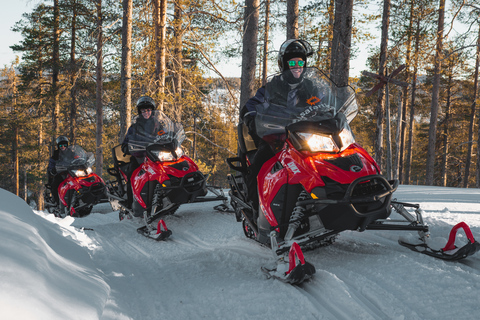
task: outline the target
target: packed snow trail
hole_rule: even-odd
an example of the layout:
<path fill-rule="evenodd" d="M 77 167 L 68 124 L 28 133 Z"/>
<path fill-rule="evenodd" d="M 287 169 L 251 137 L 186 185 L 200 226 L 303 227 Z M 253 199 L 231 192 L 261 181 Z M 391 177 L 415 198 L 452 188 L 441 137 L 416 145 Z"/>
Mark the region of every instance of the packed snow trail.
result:
<path fill-rule="evenodd" d="M 413 252 L 397 244 L 399 237 L 416 237 L 414 232 L 388 231 L 342 232 L 333 245 L 305 252 L 305 258 L 315 266 L 317 271 L 313 279 L 300 286 L 292 286 L 273 279 L 268 280 L 259 268 L 272 260 L 271 250 L 245 237 L 240 224 L 236 222 L 233 214 L 216 212 L 212 208 L 217 203 L 195 203 L 181 206 L 177 213 L 164 219 L 174 234 L 166 241 L 156 242 L 137 233 L 136 229 L 142 225 L 140 220 L 118 221 L 118 212 L 112 212 L 108 204 L 96 206 L 89 217 L 73 220 L 72 227 L 90 229 L 83 231 L 91 243 L 88 249 L 97 268 L 103 275 L 111 290 L 108 304 L 101 319 L 282 319 L 288 318 L 309 319 L 472 319 L 477 311 L 480 291 L 480 255 L 476 254 L 460 262 L 447 262 Z M 471 226 L 473 234 L 480 238 L 480 189 L 455 189 L 401 186 L 395 195 L 401 201 L 420 203 L 426 212 L 425 220 L 430 226 L 432 236 L 445 244 L 451 227 L 458 222 L 465 221 Z M 462 233 L 459 241 L 466 240 Z"/>
<path fill-rule="evenodd" d="M 300 309 L 312 310 L 302 314 L 303 319 L 316 319 L 317 308 L 309 301 L 297 294 L 291 297 L 288 291 L 295 290 L 277 281 L 266 281 L 260 270 L 261 263 L 266 263 L 271 256 L 270 250 L 257 244 L 243 236 L 240 224 L 235 223 L 234 215 L 214 212 L 204 204 L 199 211 L 196 204 L 181 207 L 175 215 L 166 217 L 167 225 L 173 232 L 171 238 L 163 242 L 155 242 L 136 233 L 136 228 L 142 225 L 140 220 L 132 221 L 115 221 L 117 213 L 102 214 L 102 224 L 98 223 L 98 214 L 82 219 L 76 219 L 73 225 L 77 227 L 88 227 L 95 231 L 84 231 L 98 243 L 98 248 L 93 253 L 93 258 L 106 277 L 118 306 L 122 306 L 122 312 L 135 319 L 146 319 L 151 318 L 174 319 L 222 318 L 232 319 L 232 315 L 237 315 L 241 318 L 262 319 L 267 314 L 280 319 L 284 316 L 284 308 L 291 309 L 305 306 Z M 264 296 L 265 291 L 270 292 L 269 297 L 260 299 L 254 298 Z M 125 287 L 131 288 L 125 292 Z"/>

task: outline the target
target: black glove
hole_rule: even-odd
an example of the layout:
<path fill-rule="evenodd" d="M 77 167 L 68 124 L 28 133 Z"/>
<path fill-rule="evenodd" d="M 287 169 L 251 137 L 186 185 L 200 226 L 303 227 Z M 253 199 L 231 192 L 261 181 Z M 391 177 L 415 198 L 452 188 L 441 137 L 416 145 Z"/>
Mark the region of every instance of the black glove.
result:
<path fill-rule="evenodd" d="M 54 176 L 58 173 L 57 172 L 55 168 L 54 167 L 51 171 L 51 175 Z"/>
<path fill-rule="evenodd" d="M 124 156 L 127 155 L 131 154 L 130 153 L 128 149 L 128 144 L 122 144 L 121 149 L 124 154 Z"/>

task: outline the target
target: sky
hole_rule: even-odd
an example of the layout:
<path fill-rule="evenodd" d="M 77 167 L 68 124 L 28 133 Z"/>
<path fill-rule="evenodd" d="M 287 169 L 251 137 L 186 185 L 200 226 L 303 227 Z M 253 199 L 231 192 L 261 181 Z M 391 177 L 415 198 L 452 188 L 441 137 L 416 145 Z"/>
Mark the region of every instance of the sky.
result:
<path fill-rule="evenodd" d="M 40 3 L 40 0 L 12 0 L 10 1 L 4 0 L 4 5 L 0 13 L 0 41 L 0 67 L 10 66 L 19 53 L 15 53 L 10 48 L 11 45 L 18 44 L 22 39 L 20 34 L 12 31 L 11 30 L 15 23 L 21 19 L 24 12 L 31 12 L 36 3 Z M 366 62 L 370 49 L 379 45 L 379 38 L 381 33 L 379 23 L 375 23 L 371 28 L 371 32 L 377 36 L 377 38 L 358 45 L 358 55 L 350 61 L 350 76 L 360 76 L 361 72 L 366 69 Z M 241 58 L 235 59 L 228 59 L 220 62 L 216 67 L 225 77 L 240 77 L 241 73 Z M 454 33 L 466 29 L 459 24 L 456 23 Z M 272 73 L 277 71 L 277 66 L 270 63 L 269 68 Z M 371 4 L 373 10 L 378 10 L 379 15 L 382 9 L 376 4 Z M 274 44 L 275 47 L 279 47 L 282 41 L 276 41 Z"/>
<path fill-rule="evenodd" d="M 248 319 L 349 320 L 353 319 L 396 320 L 468 320 L 476 318 L 480 293 L 480 252 L 459 262 L 448 262 L 414 252 L 398 244 L 398 239 L 416 240 L 416 233 L 403 231 L 343 231 L 332 245 L 304 252 L 306 260 L 316 267 L 316 275 L 298 287 L 265 277 L 260 266 L 274 262 L 271 250 L 244 236 L 241 224 L 237 222 L 233 213 L 221 213 L 212 209 L 218 202 L 183 204 L 174 215 L 164 218 L 173 235 L 165 241 L 157 242 L 138 234 L 135 229 L 142 225 L 137 219 L 119 221 L 118 213 L 105 204 L 96 205 L 86 218 L 56 218 L 51 214 L 34 210 L 21 199 L 0 188 L 0 319 L 5 320 L 27 319 L 136 320 Z M 430 243 L 441 247 L 445 245 L 451 228 L 460 221 L 468 223 L 475 237 L 480 238 L 480 189 L 471 189 L 400 185 L 394 196 L 400 201 L 418 203 L 425 212 L 424 220 L 430 227 Z M 460 246 L 467 242 L 463 231 L 458 233 L 456 244 Z M 391 219 L 400 218 L 392 213 Z"/>
<path fill-rule="evenodd" d="M 14 32 L 11 29 L 15 24 L 18 21 L 22 19 L 22 14 L 26 12 L 31 12 L 37 0 L 4 0 L 2 3 L 2 10 L 0 10 L 0 67 L 10 66 L 15 60 L 18 53 L 14 53 L 10 46 L 17 44 L 22 40 L 20 33 Z"/>
<path fill-rule="evenodd" d="M 0 13 L 0 37 L 0 67 L 10 66 L 15 59 L 17 55 L 21 57 L 19 53 L 16 53 L 9 47 L 19 43 L 22 38 L 19 33 L 11 31 L 11 29 L 17 21 L 22 20 L 22 14 L 26 12 L 31 12 L 36 3 L 39 3 L 39 0 L 4 0 L 4 5 Z M 241 73 L 241 59 L 230 59 L 218 64 L 217 68 L 225 77 L 240 77 Z M 369 45 L 363 45 L 359 56 L 351 61 L 351 71 L 352 75 L 359 75 L 361 71 L 365 69 L 365 63 L 368 52 Z M 276 65 L 270 67 L 273 73 L 277 71 Z M 277 41 L 274 46 L 279 47 L 282 41 Z"/>

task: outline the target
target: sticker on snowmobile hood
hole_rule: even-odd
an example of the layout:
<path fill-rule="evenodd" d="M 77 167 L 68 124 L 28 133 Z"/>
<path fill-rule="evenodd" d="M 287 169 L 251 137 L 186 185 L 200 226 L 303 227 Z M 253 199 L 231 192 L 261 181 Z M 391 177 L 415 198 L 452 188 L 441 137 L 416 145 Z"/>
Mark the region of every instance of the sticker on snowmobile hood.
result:
<path fill-rule="evenodd" d="M 298 120 L 310 119 L 316 117 L 320 117 L 323 119 L 329 119 L 334 117 L 335 115 L 335 110 L 332 106 L 322 103 L 319 104 L 310 106 L 298 115 Z"/>
<path fill-rule="evenodd" d="M 314 96 L 313 96 L 306 101 L 307 103 L 308 104 L 313 106 L 314 105 L 319 102 L 320 102 L 320 99 L 318 97 Z"/>

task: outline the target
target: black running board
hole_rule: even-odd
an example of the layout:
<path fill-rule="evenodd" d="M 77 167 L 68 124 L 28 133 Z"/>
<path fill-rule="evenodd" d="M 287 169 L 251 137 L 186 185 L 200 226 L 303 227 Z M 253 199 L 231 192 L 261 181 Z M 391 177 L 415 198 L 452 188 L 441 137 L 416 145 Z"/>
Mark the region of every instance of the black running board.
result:
<path fill-rule="evenodd" d="M 341 231 L 331 230 L 316 236 L 309 238 L 311 237 L 309 237 L 302 241 L 302 239 L 294 238 L 292 240 L 298 243 L 301 247 L 307 244 L 309 244 L 316 241 L 322 240 L 339 233 Z M 280 248 L 275 251 L 275 253 L 279 256 L 284 253 L 286 252 L 291 248 L 288 246 L 281 246 Z M 281 244 L 280 242 L 279 245 Z"/>
<path fill-rule="evenodd" d="M 224 201 L 229 200 L 225 197 L 221 197 L 222 196 L 218 197 L 196 197 L 193 203 L 199 202 L 203 202 L 220 201 Z"/>
<path fill-rule="evenodd" d="M 368 230 L 382 230 L 411 231 L 418 231 L 429 232 L 429 227 L 426 225 L 410 225 L 412 224 L 406 225 L 397 224 L 377 223 L 372 223 L 366 226 L 367 231 Z"/>

